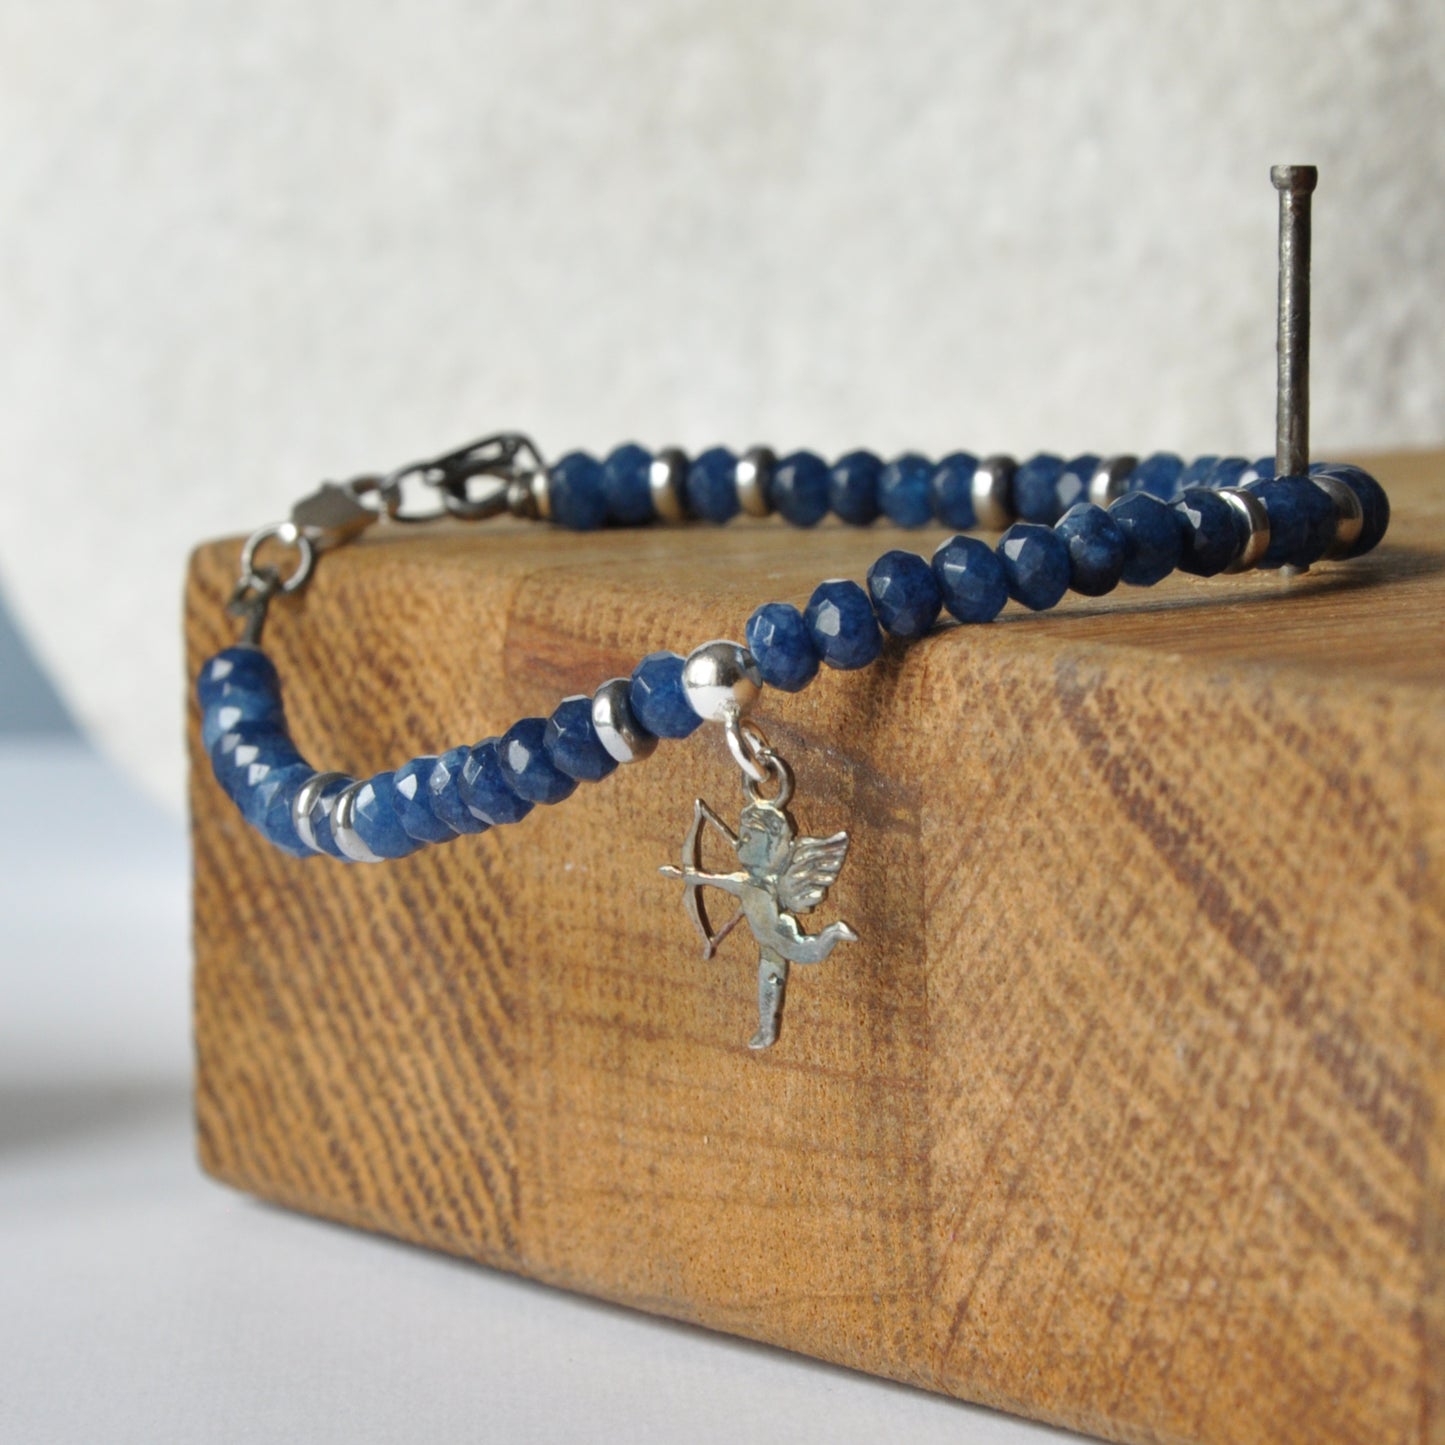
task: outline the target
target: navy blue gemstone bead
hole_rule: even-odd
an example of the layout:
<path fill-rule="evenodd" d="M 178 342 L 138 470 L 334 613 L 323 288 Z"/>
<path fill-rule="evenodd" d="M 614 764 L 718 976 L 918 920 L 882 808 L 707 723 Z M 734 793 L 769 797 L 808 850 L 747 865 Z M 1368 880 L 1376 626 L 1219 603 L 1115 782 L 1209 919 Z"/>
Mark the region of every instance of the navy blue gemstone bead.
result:
<path fill-rule="evenodd" d="M 937 521 L 952 528 L 967 529 L 975 526 L 976 516 L 972 492 L 973 480 L 979 460 L 967 452 L 955 452 L 942 459 L 934 469 L 930 484 L 933 513 Z"/>
<path fill-rule="evenodd" d="M 1239 485 L 1246 486 L 1252 481 L 1273 479 L 1276 475 L 1275 458 L 1271 456 L 1254 460 L 1241 476 Z"/>
<path fill-rule="evenodd" d="M 1185 463 L 1179 455 L 1170 453 L 1155 453 L 1141 460 L 1129 475 L 1126 487 L 1129 493 L 1139 492 L 1152 496 L 1161 501 L 1172 502 L 1177 497 Z"/>
<path fill-rule="evenodd" d="M 879 516 L 878 487 L 883 464 L 877 456 L 865 450 L 856 450 L 846 454 L 835 462 L 829 473 L 829 501 L 834 514 L 850 525 L 867 526 Z"/>
<path fill-rule="evenodd" d="M 1069 551 L 1063 539 L 1049 526 L 1023 522 L 1016 523 L 1004 532 L 995 549 L 1002 564 L 1008 594 L 1030 610 L 1039 611 L 1054 607 L 1068 590 L 1071 572 Z"/>
<path fill-rule="evenodd" d="M 746 645 L 754 658 L 764 682 L 769 686 L 788 692 L 801 691 L 816 675 L 822 659 L 801 611 L 790 604 L 775 602 L 760 606 L 748 620 L 745 631 Z"/>
<path fill-rule="evenodd" d="M 539 716 L 520 719 L 497 742 L 497 755 L 503 776 L 515 793 L 534 803 L 555 804 L 570 796 L 577 788 L 577 780 L 561 771 L 548 755 L 546 747 L 548 720 Z"/>
<path fill-rule="evenodd" d="M 703 452 L 690 464 L 685 485 L 686 499 L 690 509 L 695 515 L 716 523 L 726 523 L 741 510 L 736 481 L 736 455 L 724 447 L 713 447 Z"/>
<path fill-rule="evenodd" d="M 628 698 L 635 720 L 647 731 L 660 738 L 682 738 L 688 736 L 700 725 L 701 719 L 691 706 L 682 688 L 683 658 L 669 650 L 651 653 L 639 662 L 632 673 Z"/>
<path fill-rule="evenodd" d="M 333 780 L 322 787 L 313 799 L 308 816 L 311 832 L 315 839 L 316 851 L 344 861 L 351 861 L 341 851 L 335 840 L 331 827 L 335 803 L 340 794 L 356 780 L 348 776 L 344 776 Z"/>
<path fill-rule="evenodd" d="M 1003 565 L 991 547 L 975 537 L 955 536 L 942 543 L 932 556 L 932 569 L 939 584 L 944 606 L 952 616 L 965 623 L 984 623 L 992 621 L 1007 602 L 1008 592 Z"/>
<path fill-rule="evenodd" d="M 897 637 L 910 640 L 926 635 L 937 619 L 942 607 L 942 594 L 931 567 L 921 556 L 902 550 L 890 550 L 872 564 L 867 575 L 867 588 L 878 620 L 886 631 Z"/>
<path fill-rule="evenodd" d="M 1342 481 L 1354 491 L 1362 507 L 1362 524 L 1360 534 L 1344 556 L 1357 557 L 1373 549 L 1385 535 L 1390 521 L 1390 503 L 1384 490 L 1372 476 L 1360 468 L 1352 465 L 1328 463 L 1310 467 L 1311 473 L 1325 473 Z"/>
<path fill-rule="evenodd" d="M 597 781 L 607 776 L 617 768 L 619 762 L 603 746 L 593 723 L 591 698 L 579 695 L 564 699 L 555 709 L 547 723 L 544 745 L 548 758 L 555 767 L 568 777 L 581 781 Z"/>
<path fill-rule="evenodd" d="M 820 522 L 827 513 L 829 505 L 830 479 L 829 469 L 821 458 L 807 451 L 800 451 L 783 458 L 775 466 L 769 490 L 769 497 L 776 511 L 790 523 L 797 526 L 810 527 Z"/>
<path fill-rule="evenodd" d="M 1185 573 L 1208 577 L 1224 572 L 1239 555 L 1247 539 L 1247 529 L 1238 512 L 1222 497 L 1208 488 L 1194 487 L 1186 490 L 1172 508 L 1181 531 L 1182 548 L 1179 566 Z"/>
<path fill-rule="evenodd" d="M 203 745 L 208 751 L 222 735 L 235 729 L 242 723 L 284 731 L 285 721 L 278 689 L 244 688 L 234 684 L 227 684 L 218 690 L 222 695 L 202 713 L 201 736 Z"/>
<path fill-rule="evenodd" d="M 246 793 L 273 771 L 294 766 L 304 761 L 288 735 L 280 729 L 263 725 L 243 724 L 220 736 L 209 751 L 215 777 L 225 792 L 245 810 Z"/>
<path fill-rule="evenodd" d="M 459 746 L 440 755 L 434 760 L 427 782 L 427 803 L 436 818 L 457 834 L 474 834 L 486 831 L 489 824 L 472 812 L 463 799 L 461 791 L 461 775 L 472 752 L 471 747 Z"/>
<path fill-rule="evenodd" d="M 1179 477 L 1178 484 L 1181 494 L 1191 488 L 1202 488 L 1208 486 L 1210 477 L 1220 458 L 1214 455 L 1206 455 L 1197 458 L 1185 466 Z"/>
<path fill-rule="evenodd" d="M 355 791 L 351 816 L 351 827 L 357 838 L 379 858 L 396 859 L 406 857 L 420 848 L 422 843 L 407 833 L 397 812 L 393 772 L 380 772 L 365 780 Z"/>
<path fill-rule="evenodd" d="M 1080 502 L 1070 508 L 1056 525 L 1055 532 L 1065 543 L 1069 556 L 1071 589 L 1083 595 L 1100 596 L 1112 591 L 1118 585 L 1125 561 L 1126 543 L 1124 535 L 1107 511 L 1088 502 Z"/>
<path fill-rule="evenodd" d="M 1337 522 L 1335 507 L 1328 494 L 1306 477 L 1267 478 L 1248 483 L 1245 488 L 1263 504 L 1270 523 L 1270 543 L 1259 565 L 1267 569 L 1284 566 L 1307 567 L 1322 557 L 1332 541 Z"/>
<path fill-rule="evenodd" d="M 457 789 L 463 803 L 480 821 L 493 826 L 518 822 L 532 811 L 534 804 L 516 793 L 503 772 L 498 752 L 498 739 L 491 737 L 470 748 L 458 778 Z"/>
<path fill-rule="evenodd" d="M 248 820 L 271 844 L 296 857 L 312 856 L 312 851 L 301 839 L 296 830 L 293 818 L 293 804 L 300 787 L 315 774 L 308 764 L 301 763 L 270 771 L 266 778 L 252 789 L 246 813 Z"/>
<path fill-rule="evenodd" d="M 1013 507 L 1016 515 L 1024 521 L 1052 526 L 1063 513 L 1059 501 L 1058 488 L 1065 466 L 1064 458 L 1043 452 L 1025 461 L 1016 470 L 1012 484 Z"/>
<path fill-rule="evenodd" d="M 897 525 L 907 528 L 917 528 L 927 525 L 932 519 L 931 481 L 934 468 L 928 459 L 916 453 L 908 453 L 897 458 L 882 468 L 878 483 L 878 501 L 882 512 Z"/>
<path fill-rule="evenodd" d="M 821 583 L 815 589 L 804 612 L 804 619 L 816 648 L 824 663 L 836 669 L 850 670 L 863 667 L 875 660 L 881 651 L 882 639 L 877 620 L 867 594 L 857 583 L 843 579 L 831 579 Z"/>
<path fill-rule="evenodd" d="M 451 840 L 457 834 L 445 821 L 437 816 L 431 805 L 430 780 L 438 760 L 433 756 L 424 756 L 411 759 L 393 774 L 394 808 L 402 827 L 409 836 L 422 843 L 437 843 Z"/>
<path fill-rule="evenodd" d="M 1067 461 L 1056 485 L 1056 499 L 1058 507 L 1058 520 L 1071 508 L 1079 503 L 1088 501 L 1090 482 L 1101 461 L 1097 454 L 1083 454 Z"/>
<path fill-rule="evenodd" d="M 1183 553 L 1183 539 L 1179 522 L 1170 505 L 1149 493 L 1129 493 L 1112 504 L 1110 514 L 1126 537 L 1126 555 L 1122 576 L 1123 582 L 1137 586 L 1150 586 L 1163 579 L 1178 567 Z"/>
<path fill-rule="evenodd" d="M 620 446 L 610 453 L 603 466 L 602 485 L 608 519 L 617 526 L 636 526 L 645 524 L 654 518 L 655 511 L 650 482 L 652 454 L 636 443 L 627 443 Z"/>
<path fill-rule="evenodd" d="M 1248 459 L 1241 457 L 1223 457 L 1218 460 L 1210 472 L 1206 484 L 1212 490 L 1238 486 L 1251 465 Z"/>
<path fill-rule="evenodd" d="M 203 666 L 197 681 L 197 698 L 202 711 L 208 710 L 222 701 L 234 691 L 270 693 L 280 697 L 279 675 L 269 657 L 259 647 L 243 644 L 226 648 L 207 661 Z"/>
<path fill-rule="evenodd" d="M 603 467 L 596 459 L 582 452 L 573 452 L 565 455 L 550 467 L 548 478 L 548 490 L 551 519 L 563 526 L 575 530 L 592 530 L 602 527 L 607 519 L 608 503 L 603 480 Z"/>

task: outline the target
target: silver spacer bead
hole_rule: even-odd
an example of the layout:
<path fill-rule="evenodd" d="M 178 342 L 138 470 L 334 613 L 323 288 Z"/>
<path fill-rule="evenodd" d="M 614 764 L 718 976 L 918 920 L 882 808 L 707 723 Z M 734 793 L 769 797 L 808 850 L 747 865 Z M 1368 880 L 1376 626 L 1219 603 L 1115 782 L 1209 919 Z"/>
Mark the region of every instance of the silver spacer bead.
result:
<path fill-rule="evenodd" d="M 1363 511 L 1358 494 L 1339 478 L 1321 474 L 1311 474 L 1310 479 L 1330 496 L 1336 510 L 1336 528 L 1334 538 L 1324 555 L 1325 561 L 1347 557 L 1358 539 L 1363 526 Z"/>
<path fill-rule="evenodd" d="M 508 482 L 506 494 L 507 509 L 514 516 L 529 520 L 549 520 L 551 515 L 549 472 L 544 467 L 525 475 L 514 477 Z"/>
<path fill-rule="evenodd" d="M 1016 461 L 1007 455 L 997 454 L 985 457 L 979 462 L 972 481 L 971 491 L 976 527 L 986 531 L 1003 531 L 1016 519 L 1012 504 L 1012 481 L 1017 469 Z"/>
<path fill-rule="evenodd" d="M 656 454 L 651 464 L 649 478 L 654 511 L 660 520 L 671 523 L 682 522 L 688 518 L 685 489 L 689 463 L 686 454 L 678 448 L 665 448 Z"/>
<path fill-rule="evenodd" d="M 351 784 L 336 797 L 332 817 L 332 828 L 333 836 L 341 853 L 353 862 L 376 863 L 383 861 L 357 835 L 353 826 L 354 809 L 358 792 L 367 785 L 369 780 L 361 780 Z"/>
<path fill-rule="evenodd" d="M 620 763 L 638 762 L 651 755 L 659 739 L 639 727 L 631 709 L 629 699 L 630 679 L 621 676 L 604 683 L 594 694 L 591 707 L 593 724 L 603 748 Z"/>
<path fill-rule="evenodd" d="M 769 489 L 777 459 L 773 449 L 760 446 L 749 449 L 738 459 L 735 473 L 737 493 L 743 512 L 750 516 L 763 517 L 771 515 L 774 509 L 769 496 Z"/>
<path fill-rule="evenodd" d="M 738 643 L 716 639 L 697 648 L 686 658 L 681 675 L 682 689 L 692 709 L 705 721 L 724 722 L 747 711 L 761 691 L 762 678 L 752 654 Z"/>
<path fill-rule="evenodd" d="M 1132 455 L 1122 454 L 1102 458 L 1091 477 L 1088 488 L 1088 502 L 1105 509 L 1126 492 L 1128 478 L 1138 464 L 1138 458 Z"/>
<path fill-rule="evenodd" d="M 349 775 L 337 772 L 321 772 L 314 775 L 303 784 L 295 796 L 292 806 L 292 822 L 301 841 L 314 852 L 321 852 L 315 834 L 312 813 L 324 790 L 335 782 L 347 779 Z M 334 810 L 335 798 L 324 804 L 325 811 L 329 816 Z"/>
<path fill-rule="evenodd" d="M 1248 534 L 1240 555 L 1225 571 L 1231 573 L 1239 573 L 1256 567 L 1267 552 L 1271 538 L 1268 514 L 1262 502 L 1253 494 L 1236 487 L 1220 488 L 1218 494 L 1228 502 L 1244 520 L 1248 529 Z"/>

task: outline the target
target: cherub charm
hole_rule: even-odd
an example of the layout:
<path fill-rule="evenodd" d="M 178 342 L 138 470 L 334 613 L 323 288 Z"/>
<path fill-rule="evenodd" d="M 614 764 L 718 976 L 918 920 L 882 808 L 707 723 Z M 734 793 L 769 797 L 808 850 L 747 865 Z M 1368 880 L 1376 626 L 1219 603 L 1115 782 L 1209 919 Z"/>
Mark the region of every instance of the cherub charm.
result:
<path fill-rule="evenodd" d="M 773 799 L 760 797 L 754 780 L 745 769 L 743 784 L 748 801 L 741 811 L 738 833 L 734 833 L 702 798 L 695 801 L 693 823 L 683 843 L 681 866 L 663 865 L 660 872 L 685 883 L 684 906 L 704 939 L 704 957 L 710 959 L 740 920 L 746 919 L 761 950 L 758 982 L 759 1028 L 748 1046 L 756 1050 L 772 1046 L 778 1035 L 790 963 L 815 964 L 824 961 L 840 941 L 856 941 L 858 935 L 846 922 L 833 922 L 816 934 L 804 934 L 793 915 L 815 909 L 837 878 L 849 846 L 848 834 L 841 831 L 824 838 L 800 836 L 786 809 L 793 787 L 791 772 L 753 730 L 749 758 L 760 778 L 773 775 L 780 787 Z M 702 863 L 703 824 L 710 824 L 735 850 L 742 872 L 708 873 Z M 711 928 L 701 890 L 712 886 L 739 899 L 738 911 L 719 930 Z"/>

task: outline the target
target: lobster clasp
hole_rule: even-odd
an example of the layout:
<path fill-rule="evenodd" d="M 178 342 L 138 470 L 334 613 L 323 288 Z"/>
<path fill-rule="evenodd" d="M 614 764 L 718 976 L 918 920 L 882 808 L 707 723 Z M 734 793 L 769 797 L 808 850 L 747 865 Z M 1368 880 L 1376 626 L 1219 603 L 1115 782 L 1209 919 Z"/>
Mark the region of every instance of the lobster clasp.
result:
<path fill-rule="evenodd" d="M 389 508 L 387 491 L 382 478 L 361 476 L 347 483 L 326 482 L 292 507 L 290 523 L 298 535 L 305 536 L 318 551 L 325 551 L 352 541 L 384 515 Z M 377 504 L 369 505 L 363 498 L 376 494 Z"/>

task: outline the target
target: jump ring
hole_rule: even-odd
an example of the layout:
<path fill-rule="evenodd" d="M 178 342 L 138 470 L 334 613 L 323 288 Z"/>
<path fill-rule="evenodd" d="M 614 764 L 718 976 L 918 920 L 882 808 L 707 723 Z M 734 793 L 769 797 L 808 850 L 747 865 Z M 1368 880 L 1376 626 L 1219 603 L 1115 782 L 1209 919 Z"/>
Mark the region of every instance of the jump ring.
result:
<path fill-rule="evenodd" d="M 287 593 L 296 592 L 309 579 L 315 564 L 315 548 L 310 538 L 288 521 L 269 525 L 253 533 L 244 544 L 240 556 L 240 582 L 245 587 L 258 590 L 265 586 L 267 580 L 255 566 L 257 553 L 264 544 L 271 541 L 293 548 L 298 556 L 297 565 L 290 575 L 279 582 L 280 590 Z"/>

